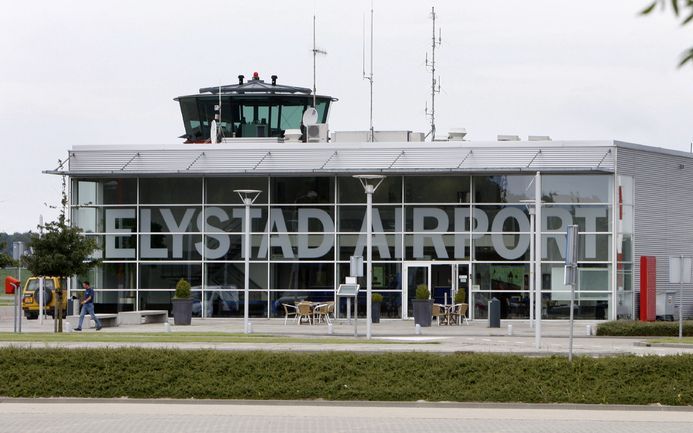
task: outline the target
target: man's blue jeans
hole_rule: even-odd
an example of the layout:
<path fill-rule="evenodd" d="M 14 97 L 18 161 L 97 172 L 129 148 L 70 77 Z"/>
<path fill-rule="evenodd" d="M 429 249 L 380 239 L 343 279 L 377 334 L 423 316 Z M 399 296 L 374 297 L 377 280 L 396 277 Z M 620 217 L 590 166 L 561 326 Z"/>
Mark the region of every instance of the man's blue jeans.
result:
<path fill-rule="evenodd" d="M 101 323 L 94 313 L 94 303 L 86 303 L 82 305 L 79 321 L 78 328 L 81 329 L 85 315 L 88 313 L 91 317 L 94 322 L 95 322 L 96 328 L 101 328 Z"/>

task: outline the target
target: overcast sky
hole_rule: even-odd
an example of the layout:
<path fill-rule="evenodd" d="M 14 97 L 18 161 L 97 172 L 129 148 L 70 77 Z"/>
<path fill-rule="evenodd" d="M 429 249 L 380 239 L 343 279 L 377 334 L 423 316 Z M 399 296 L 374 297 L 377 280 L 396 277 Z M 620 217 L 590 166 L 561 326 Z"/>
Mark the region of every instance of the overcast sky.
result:
<path fill-rule="evenodd" d="M 57 217 L 53 207 L 60 201 L 60 178 L 40 173 L 55 168 L 74 144 L 179 144 L 183 128 L 175 96 L 195 93 L 201 87 L 236 83 L 236 75 L 258 71 L 263 79 L 278 74 L 280 83 L 312 87 L 312 16 L 316 12 L 318 47 L 329 53 L 318 59 L 318 92 L 339 98 L 330 115 L 330 130 L 368 129 L 368 82 L 362 79 L 363 20 L 370 8 L 370 0 L 256 1 L 37 0 L 5 2 L 0 15 L 0 124 L 4 153 L 0 192 L 0 231 L 34 231 L 41 215 L 48 221 Z M 436 55 L 442 89 L 436 100 L 439 135 L 457 127 L 465 127 L 471 140 L 494 140 L 497 134 L 549 135 L 554 139 L 613 139 L 688 151 L 693 135 L 693 68 L 676 69 L 680 53 L 693 44 L 693 25 L 681 29 L 669 12 L 647 18 L 637 14 L 651 0 L 468 0 L 426 1 L 375 0 L 374 128 L 428 131 L 424 110 L 430 93 L 430 76 L 424 60 L 431 43 L 430 7 L 435 4 L 443 41 Z"/>

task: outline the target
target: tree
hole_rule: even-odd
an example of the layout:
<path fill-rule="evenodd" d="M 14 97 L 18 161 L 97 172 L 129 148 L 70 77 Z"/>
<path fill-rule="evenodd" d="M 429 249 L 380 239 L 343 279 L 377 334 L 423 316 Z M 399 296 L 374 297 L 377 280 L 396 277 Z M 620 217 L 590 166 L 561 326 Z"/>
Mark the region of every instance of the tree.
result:
<path fill-rule="evenodd" d="M 681 19 L 681 25 L 683 26 L 688 24 L 693 21 L 693 0 L 655 0 L 640 13 L 643 15 L 650 15 L 659 5 L 661 10 L 666 10 L 668 3 L 677 19 Z M 693 47 L 683 52 L 679 67 L 681 67 L 688 62 L 693 63 Z"/>
<path fill-rule="evenodd" d="M 62 207 L 57 221 L 50 222 L 39 227 L 41 234 L 32 234 L 29 244 L 33 254 L 24 257 L 23 260 L 26 266 L 35 276 L 56 276 L 66 278 L 87 273 L 91 269 L 101 261 L 93 258 L 93 252 L 99 248 L 94 238 L 85 237 L 80 228 L 70 226 L 64 212 L 67 205 L 67 196 L 65 192 L 65 178 L 63 177 Z M 56 289 L 56 305 L 55 316 L 58 321 L 57 332 L 62 332 L 62 287 Z"/>
<path fill-rule="evenodd" d="M 3 252 L 1 253 L 0 254 L 0 268 L 3 268 L 11 266 L 16 266 L 16 262 L 7 254 Z M 0 244 L 0 250 L 4 249 L 4 245 Z"/>

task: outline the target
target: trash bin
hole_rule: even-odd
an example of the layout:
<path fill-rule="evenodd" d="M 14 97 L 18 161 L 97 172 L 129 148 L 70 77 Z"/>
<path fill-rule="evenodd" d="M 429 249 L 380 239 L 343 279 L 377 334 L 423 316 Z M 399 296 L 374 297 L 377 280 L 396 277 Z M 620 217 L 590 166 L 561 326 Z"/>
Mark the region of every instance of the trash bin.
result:
<path fill-rule="evenodd" d="M 501 314 L 500 305 L 500 301 L 495 297 L 490 300 L 488 306 L 489 316 L 489 328 L 500 328 L 500 318 Z"/>

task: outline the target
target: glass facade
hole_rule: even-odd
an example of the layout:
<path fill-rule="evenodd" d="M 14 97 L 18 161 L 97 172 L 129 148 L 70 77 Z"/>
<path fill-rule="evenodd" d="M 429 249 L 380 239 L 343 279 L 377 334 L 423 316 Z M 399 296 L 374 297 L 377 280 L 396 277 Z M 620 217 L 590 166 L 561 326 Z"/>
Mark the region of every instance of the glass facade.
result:
<path fill-rule="evenodd" d="M 235 189 L 255 189 L 263 191 L 251 209 L 250 312 L 253 317 L 283 317 L 282 303 L 288 300 L 335 300 L 336 288 L 349 272 L 349 256 L 365 256 L 365 194 L 358 180 L 348 176 L 278 177 L 183 177 L 72 179 L 71 190 L 71 221 L 97 240 L 103 264 L 88 276 L 97 290 L 97 310 L 169 309 L 176 282 L 183 277 L 191 282 L 194 301 L 193 312 L 197 317 L 243 317 L 245 211 Z M 501 301 L 502 318 L 529 318 L 530 224 L 526 200 L 534 199 L 533 175 L 465 176 L 461 175 L 419 176 L 388 176 L 373 196 L 373 290 L 384 295 L 382 315 L 386 318 L 407 318 L 412 284 L 428 283 L 435 299 L 449 303 L 456 290 L 466 290 L 471 319 L 487 318 L 487 302 L 494 297 Z M 613 174 L 546 175 L 542 175 L 542 316 L 551 320 L 568 318 L 570 293 L 563 283 L 564 242 L 566 226 L 577 223 L 579 229 L 579 271 L 575 310 L 577 318 L 604 319 L 632 311 L 632 179 L 620 176 L 615 187 Z M 365 314 L 365 294 L 360 297 L 359 314 Z M 611 312 L 616 298 L 619 312 Z"/>

